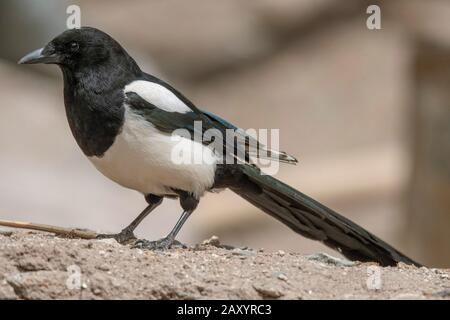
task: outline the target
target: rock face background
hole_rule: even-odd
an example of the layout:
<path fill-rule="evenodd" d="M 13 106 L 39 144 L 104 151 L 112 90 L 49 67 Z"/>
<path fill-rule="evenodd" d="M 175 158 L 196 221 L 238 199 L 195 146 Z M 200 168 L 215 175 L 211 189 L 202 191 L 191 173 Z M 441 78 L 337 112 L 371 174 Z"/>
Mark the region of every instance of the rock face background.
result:
<path fill-rule="evenodd" d="M 242 128 L 280 128 L 281 148 L 300 158 L 298 167 L 282 166 L 278 177 L 354 220 L 419 261 L 434 266 L 450 266 L 448 243 L 443 230 L 430 248 L 425 234 L 436 233 L 432 225 L 421 224 L 428 230 L 410 227 L 413 208 L 410 204 L 411 173 L 414 161 L 411 149 L 416 82 L 415 53 L 423 39 L 445 48 L 450 42 L 450 4 L 446 1 L 351 1 L 325 0 L 177 1 L 102 1 L 2 1 L 0 5 L 0 85 L 2 92 L 0 113 L 0 217 L 107 231 L 119 231 L 146 205 L 140 195 L 115 185 L 98 173 L 82 155 L 71 136 L 64 114 L 61 77 L 56 67 L 17 66 L 15 62 L 26 52 L 41 46 L 65 28 L 66 5 L 77 3 L 81 6 L 82 24 L 103 29 L 125 46 L 145 70 L 160 76 L 180 89 L 198 106 L 219 114 Z M 194 243 L 217 233 L 226 244 L 305 253 L 327 250 L 321 245 L 298 236 L 226 190 L 218 195 L 207 195 L 180 235 L 182 241 Z M 148 217 L 138 230 L 138 235 L 147 238 L 159 238 L 167 233 L 181 212 L 177 203 L 169 200 L 155 213 Z M 367 6 L 378 2 L 382 11 L 382 30 L 371 31 L 366 28 Z M 444 222 L 450 210 L 447 204 L 437 218 L 435 210 L 420 206 L 433 219 Z M 444 178 L 441 190 L 450 190 L 450 179 Z"/>

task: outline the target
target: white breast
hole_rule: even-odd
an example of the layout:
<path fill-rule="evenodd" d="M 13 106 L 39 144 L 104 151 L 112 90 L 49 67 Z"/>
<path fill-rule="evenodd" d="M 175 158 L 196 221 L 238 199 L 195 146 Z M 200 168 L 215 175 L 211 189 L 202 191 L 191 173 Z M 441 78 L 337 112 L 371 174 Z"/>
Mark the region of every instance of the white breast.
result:
<path fill-rule="evenodd" d="M 145 194 L 151 193 L 158 195 L 173 194 L 170 188 L 178 189 L 190 192 L 199 197 L 213 185 L 216 162 L 216 158 L 211 150 L 200 143 L 186 138 L 178 137 L 178 142 L 169 134 L 162 133 L 129 108 L 125 107 L 125 119 L 121 132 L 116 138 L 113 144 L 102 157 L 88 157 L 99 171 L 112 180 L 125 187 L 133 189 Z M 194 154 L 202 154 L 201 162 L 187 161 L 180 163 L 179 159 L 174 159 L 174 151 L 183 153 L 188 158 L 193 159 Z"/>

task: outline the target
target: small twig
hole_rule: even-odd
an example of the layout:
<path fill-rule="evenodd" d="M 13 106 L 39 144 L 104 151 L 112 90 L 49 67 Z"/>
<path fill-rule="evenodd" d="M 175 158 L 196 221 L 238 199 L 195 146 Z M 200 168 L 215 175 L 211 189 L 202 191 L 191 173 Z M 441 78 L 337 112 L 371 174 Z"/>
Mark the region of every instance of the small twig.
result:
<path fill-rule="evenodd" d="M 86 239 L 94 239 L 99 235 L 95 232 L 90 230 L 86 230 L 70 228 L 59 227 L 50 225 L 31 223 L 32 222 L 13 221 L 5 220 L 0 219 L 0 226 L 4 226 L 8 227 L 26 229 L 35 230 L 53 233 L 57 235 L 63 235 L 67 237 L 72 237 Z"/>

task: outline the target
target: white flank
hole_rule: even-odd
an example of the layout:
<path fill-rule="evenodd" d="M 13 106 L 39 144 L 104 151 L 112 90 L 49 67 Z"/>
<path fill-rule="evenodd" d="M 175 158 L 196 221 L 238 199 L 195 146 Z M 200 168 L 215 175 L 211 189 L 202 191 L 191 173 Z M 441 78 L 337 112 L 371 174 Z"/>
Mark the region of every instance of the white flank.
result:
<path fill-rule="evenodd" d="M 176 140 L 169 134 L 162 133 L 151 124 L 126 106 L 124 125 L 121 132 L 116 138 L 113 144 L 102 157 L 88 157 L 100 172 L 107 177 L 125 187 L 133 189 L 145 194 L 151 193 L 157 195 L 174 194 L 170 187 L 190 192 L 199 197 L 214 184 L 216 160 L 213 151 L 200 143 L 184 138 Z M 184 148 L 183 152 L 190 154 L 202 152 L 205 160 L 201 163 L 176 163 L 171 159 L 173 147 Z"/>
<path fill-rule="evenodd" d="M 124 93 L 133 92 L 137 94 L 145 100 L 152 104 L 158 108 L 168 112 L 172 112 L 185 113 L 193 111 L 173 93 L 169 90 L 163 86 L 156 83 L 143 80 L 136 80 L 124 87 Z"/>

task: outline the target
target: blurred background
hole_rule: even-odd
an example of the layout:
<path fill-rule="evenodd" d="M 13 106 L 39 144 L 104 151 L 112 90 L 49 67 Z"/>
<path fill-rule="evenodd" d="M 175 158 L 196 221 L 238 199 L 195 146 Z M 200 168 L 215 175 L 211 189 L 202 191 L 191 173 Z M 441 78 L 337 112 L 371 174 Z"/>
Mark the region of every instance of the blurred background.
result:
<path fill-rule="evenodd" d="M 198 106 L 219 114 L 242 128 L 280 128 L 281 148 L 298 157 L 299 166 L 282 166 L 278 177 L 365 227 L 419 262 L 432 266 L 450 267 L 450 1 L 430 0 L 365 1 L 359 0 L 243 0 L 211 1 L 207 0 L 111 1 L 1 0 L 0 11 L 0 218 L 94 229 L 100 231 L 119 231 L 143 209 L 145 202 L 141 195 L 114 184 L 101 175 L 82 154 L 71 135 L 65 116 L 60 72 L 56 66 L 18 66 L 17 60 L 30 51 L 42 46 L 65 29 L 68 4 L 80 5 L 82 24 L 102 29 L 119 41 L 147 72 L 155 74 L 177 87 Z M 304 239 L 230 192 L 208 194 L 180 234 L 180 240 L 192 244 L 216 235 L 226 244 L 306 253 L 331 251 L 319 243 Z M 136 232 L 139 236 L 151 239 L 162 238 L 171 228 L 182 211 L 176 201 L 166 200 L 163 206 L 146 219 Z M 370 3 L 381 6 L 381 30 L 367 30 L 367 7 Z"/>

